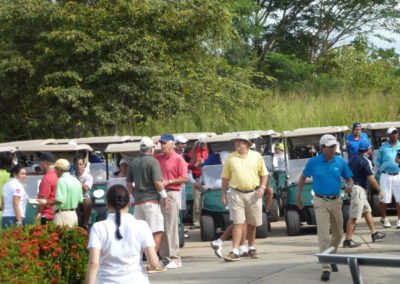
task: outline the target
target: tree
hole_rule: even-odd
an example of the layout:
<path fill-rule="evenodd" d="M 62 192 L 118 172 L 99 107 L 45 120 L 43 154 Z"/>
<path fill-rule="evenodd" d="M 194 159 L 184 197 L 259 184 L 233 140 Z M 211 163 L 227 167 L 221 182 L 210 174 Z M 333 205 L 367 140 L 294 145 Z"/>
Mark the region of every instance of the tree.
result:
<path fill-rule="evenodd" d="M 223 115 L 239 105 L 255 104 L 261 92 L 252 82 L 256 74 L 249 68 L 234 67 L 229 65 L 221 54 L 227 40 L 234 35 L 228 1 L 213 0 L 207 1 L 196 0 L 176 1 L 124 0 L 111 0 L 96 1 L 96 5 L 87 6 L 86 1 L 58 1 L 55 5 L 43 0 L 28 0 L 14 1 L 0 0 L 0 77 L 1 119 L 4 125 L 3 130 L 8 138 L 23 138 L 52 136 L 74 136 L 114 132 L 122 125 L 130 122 L 141 123 L 171 115 L 183 111 L 193 111 L 215 102 Z"/>

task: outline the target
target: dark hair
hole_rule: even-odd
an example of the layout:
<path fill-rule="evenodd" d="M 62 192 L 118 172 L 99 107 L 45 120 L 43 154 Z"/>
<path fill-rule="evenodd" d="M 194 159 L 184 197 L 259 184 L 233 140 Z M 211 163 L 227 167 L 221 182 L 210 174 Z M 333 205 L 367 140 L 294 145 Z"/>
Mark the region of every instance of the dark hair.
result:
<path fill-rule="evenodd" d="M 11 167 L 10 172 L 10 177 L 14 177 L 14 175 L 18 174 L 21 170 L 25 168 L 25 166 L 21 164 L 16 164 L 18 165 L 13 165 L 15 166 Z"/>
<path fill-rule="evenodd" d="M 108 204 L 114 208 L 116 212 L 116 225 L 117 223 L 116 238 L 119 240 L 123 238 L 119 230 L 119 228 L 121 224 L 121 209 L 126 207 L 128 204 L 130 199 L 130 195 L 127 189 L 123 185 L 117 184 L 112 186 L 111 186 L 107 193 L 107 196 L 106 196 Z"/>
<path fill-rule="evenodd" d="M 0 153 L 0 169 L 8 170 L 12 165 L 12 158 L 11 154 L 7 153 Z"/>

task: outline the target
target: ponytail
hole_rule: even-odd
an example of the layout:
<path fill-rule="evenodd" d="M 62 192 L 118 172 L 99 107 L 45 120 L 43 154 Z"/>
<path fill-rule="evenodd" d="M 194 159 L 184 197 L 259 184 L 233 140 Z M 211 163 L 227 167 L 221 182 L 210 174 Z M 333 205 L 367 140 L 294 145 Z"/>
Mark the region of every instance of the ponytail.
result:
<path fill-rule="evenodd" d="M 108 202 L 110 206 L 114 208 L 116 212 L 116 223 L 117 227 L 116 232 L 116 238 L 119 240 L 123 238 L 123 237 L 120 232 L 121 218 L 121 209 L 125 208 L 128 205 L 130 198 L 128 190 L 122 185 L 118 184 L 114 185 L 108 190 L 107 195 L 107 202 Z"/>

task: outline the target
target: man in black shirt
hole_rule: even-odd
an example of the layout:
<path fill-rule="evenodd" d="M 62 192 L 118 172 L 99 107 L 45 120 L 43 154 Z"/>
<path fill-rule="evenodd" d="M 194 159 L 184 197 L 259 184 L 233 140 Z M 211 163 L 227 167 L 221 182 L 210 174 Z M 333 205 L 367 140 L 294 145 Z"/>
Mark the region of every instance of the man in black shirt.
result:
<path fill-rule="evenodd" d="M 379 239 L 382 239 L 387 235 L 377 231 L 374 224 L 371 212 L 371 208 L 367 200 L 366 189 L 368 185 L 368 181 L 374 189 L 378 191 L 381 197 L 385 194 L 380 189 L 379 185 L 376 180 L 373 174 L 371 161 L 368 158 L 370 147 L 369 142 L 365 139 L 361 139 L 359 146 L 359 153 L 350 159 L 349 166 L 353 174 L 354 186 L 351 193 L 350 218 L 348 220 L 346 230 L 346 238 L 343 243 L 344 248 L 348 247 L 353 248 L 362 245 L 352 240 L 352 235 L 355 229 L 356 220 L 363 215 L 371 232 L 372 241 L 374 242 Z"/>

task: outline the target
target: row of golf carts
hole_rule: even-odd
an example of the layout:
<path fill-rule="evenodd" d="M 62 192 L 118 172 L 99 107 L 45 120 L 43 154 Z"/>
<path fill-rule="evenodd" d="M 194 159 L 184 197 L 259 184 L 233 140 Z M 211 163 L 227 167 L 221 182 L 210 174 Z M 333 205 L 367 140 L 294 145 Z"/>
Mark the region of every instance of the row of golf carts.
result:
<path fill-rule="evenodd" d="M 274 194 L 272 203 L 267 215 L 267 208 L 263 207 L 263 224 L 257 228 L 256 234 L 258 238 L 266 238 L 271 228 L 270 222 L 275 222 L 281 217 L 285 218 L 288 235 L 299 235 L 302 228 L 316 224 L 312 200 L 312 181 L 308 180 L 302 194 L 304 208 L 300 211 L 296 206 L 297 184 L 307 160 L 320 153 L 319 139 L 324 134 L 331 134 L 336 136 L 340 144 L 338 148 L 342 156 L 347 160 L 345 134 L 349 129 L 344 126 L 330 127 L 304 128 L 278 133 L 272 130 L 264 131 L 248 131 L 257 151 L 262 155 L 270 175 L 269 183 L 272 187 Z M 74 143 L 70 143 L 70 139 L 53 139 L 24 141 L 5 143 L 0 144 L 0 152 L 7 152 L 14 155 L 14 159 L 24 163 L 27 167 L 28 171 L 25 187 L 30 198 L 36 198 L 38 190 L 38 185 L 42 176 L 37 167 L 38 152 L 52 152 L 57 158 L 62 157 L 68 159 L 74 166 L 79 158 L 83 158 L 90 162 L 90 172 L 94 178 L 94 185 L 91 190 L 92 204 L 92 222 L 106 218 L 106 203 L 105 198 L 107 189 L 112 185 L 117 183 L 126 185 L 125 178 L 120 178 L 113 176 L 121 159 L 130 160 L 139 155 L 139 141 L 142 137 L 134 136 L 111 136 L 74 139 Z M 230 141 L 236 136 L 237 132 L 218 134 L 206 132 L 209 157 L 204 163 L 201 180 L 202 187 L 201 236 L 202 241 L 209 241 L 215 239 L 218 233 L 228 227 L 230 223 L 228 210 L 221 203 L 221 174 L 225 157 L 230 152 L 234 151 L 234 144 Z M 400 127 L 400 122 L 387 122 L 362 125 L 370 138 L 375 152 L 386 139 L 386 130 L 390 127 Z M 180 225 L 180 245 L 184 246 L 183 229 L 183 220 L 191 222 L 193 202 L 192 191 L 192 184 L 186 184 L 187 209 L 181 215 L 178 221 Z M 278 143 L 285 143 L 286 171 L 275 171 L 272 161 L 274 153 L 274 146 Z M 379 200 L 374 191 L 370 189 L 369 196 L 375 216 L 379 214 Z M 349 212 L 349 200 L 342 190 L 343 206 L 343 215 L 346 223 Z M 187 151 L 193 146 L 199 133 L 182 133 L 188 140 Z M 34 223 L 35 204 L 29 204 L 27 210 L 27 222 Z M 159 145 L 155 151 L 160 151 Z M 133 206 L 130 211 L 133 212 Z"/>

